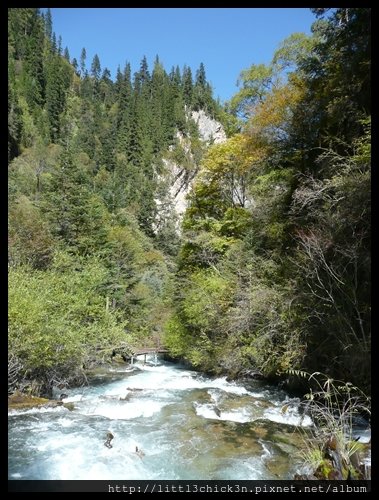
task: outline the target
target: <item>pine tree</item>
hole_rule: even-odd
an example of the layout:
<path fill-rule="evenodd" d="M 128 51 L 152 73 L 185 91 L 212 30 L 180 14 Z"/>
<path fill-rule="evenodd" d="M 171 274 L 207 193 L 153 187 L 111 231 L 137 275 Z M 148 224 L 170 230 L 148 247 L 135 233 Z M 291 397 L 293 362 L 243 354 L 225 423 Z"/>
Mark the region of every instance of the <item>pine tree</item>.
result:
<path fill-rule="evenodd" d="M 16 91 L 14 90 L 11 81 L 8 84 L 8 162 L 9 162 L 20 153 L 20 145 L 22 125 L 21 116 L 21 110 L 18 104 L 18 99 Z"/>
<path fill-rule="evenodd" d="M 192 102 L 193 108 L 197 110 L 206 108 L 206 78 L 205 69 L 203 63 L 201 63 L 199 68 L 196 73 L 195 85 L 192 98 Z"/>
<path fill-rule="evenodd" d="M 101 67 L 99 58 L 97 54 L 95 54 L 91 65 L 91 74 L 93 78 L 94 78 L 96 82 L 99 81 L 101 72 Z"/>
<path fill-rule="evenodd" d="M 150 81 L 150 74 L 148 69 L 148 65 L 147 61 L 146 56 L 144 56 L 141 62 L 139 74 L 139 79 L 141 86 L 142 89 L 146 83 L 147 85 Z"/>
<path fill-rule="evenodd" d="M 159 60 L 158 56 L 156 56 L 151 82 L 151 93 L 152 97 L 151 110 L 151 118 L 152 134 L 154 145 L 154 153 L 158 153 L 164 146 L 164 113 L 163 109 L 164 105 L 164 99 L 167 87 L 166 76 L 164 69 Z"/>
<path fill-rule="evenodd" d="M 80 60 L 80 69 L 82 78 L 84 78 L 86 74 L 86 50 L 83 46 L 81 53 Z"/>
<path fill-rule="evenodd" d="M 180 69 L 178 65 L 177 65 L 175 69 L 175 73 L 174 77 L 173 82 L 178 88 L 180 88 L 182 81 Z"/>
<path fill-rule="evenodd" d="M 133 109 L 133 91 L 131 81 L 131 68 L 128 62 L 125 65 L 124 72 L 118 71 L 117 74 L 117 78 L 116 82 L 118 94 L 118 103 L 117 122 L 118 132 L 117 137 L 118 151 L 126 153 L 128 149 L 131 132 L 131 125 Z"/>
<path fill-rule="evenodd" d="M 75 69 L 75 73 L 79 76 L 78 69 L 78 62 L 76 58 L 73 58 L 71 62 L 71 64 L 74 68 Z"/>
<path fill-rule="evenodd" d="M 54 31 L 53 33 L 51 46 L 52 54 L 56 54 L 57 52 L 57 46 L 56 35 Z"/>
<path fill-rule="evenodd" d="M 36 17 L 36 13 L 37 9 L 33 8 L 10 8 L 8 11 L 8 29 L 9 43 L 14 47 L 15 53 L 15 58 L 20 59 L 24 59 L 27 55 L 29 47 L 29 38 L 32 32 L 34 23 L 33 21 Z"/>
<path fill-rule="evenodd" d="M 113 83 L 111 79 L 111 73 L 109 69 L 108 68 L 104 68 L 101 77 L 99 86 L 100 90 L 100 101 L 106 104 L 110 104 L 113 99 Z"/>
<path fill-rule="evenodd" d="M 204 90 L 205 89 L 206 81 L 206 76 L 204 64 L 201 61 L 199 68 L 196 73 L 196 80 L 195 84 Z"/>
<path fill-rule="evenodd" d="M 191 107 L 192 103 L 193 85 L 192 72 L 190 67 L 184 66 L 183 71 L 183 96 L 185 104 L 187 107 Z"/>
<path fill-rule="evenodd" d="M 66 46 L 64 50 L 64 57 L 70 64 L 70 56 L 68 47 Z"/>
<path fill-rule="evenodd" d="M 121 89 L 123 78 L 123 76 L 119 65 L 118 65 L 116 73 L 115 89 L 115 93 L 117 97 L 119 97 Z"/>
<path fill-rule="evenodd" d="M 46 13 L 45 20 L 45 34 L 47 38 L 51 43 L 52 40 L 52 24 L 53 26 L 52 20 L 52 16 L 50 8 L 48 8 Z"/>
<path fill-rule="evenodd" d="M 101 161 L 101 165 L 106 168 L 106 170 L 113 172 L 115 167 L 116 161 L 117 137 L 117 123 L 116 118 L 114 115 L 110 120 L 103 129 L 102 134 L 101 140 L 102 144 Z"/>
<path fill-rule="evenodd" d="M 97 54 L 95 54 L 91 66 L 91 74 L 93 78 L 93 83 L 92 81 L 93 89 L 93 97 L 95 100 L 99 98 L 100 85 L 99 84 L 101 71 L 101 67 L 99 58 Z"/>
<path fill-rule="evenodd" d="M 100 200 L 91 194 L 90 180 L 86 171 L 75 163 L 71 149 L 64 149 L 60 159 L 60 168 L 51 180 L 50 191 L 46 193 L 46 201 L 44 208 L 53 224 L 55 234 L 63 240 L 74 253 L 87 254 L 94 245 L 98 248 L 105 243 L 106 229 L 104 225 L 105 212 Z"/>
<path fill-rule="evenodd" d="M 170 117 L 172 121 L 170 124 L 170 128 L 172 136 L 170 138 L 170 142 L 172 142 L 173 131 L 175 127 L 184 133 L 186 126 L 186 118 L 184 108 L 185 105 L 183 97 L 182 83 L 182 79 L 179 66 L 173 67 L 170 74 L 170 97 L 169 97 L 171 113 Z"/>
<path fill-rule="evenodd" d="M 28 26 L 29 35 L 25 44 L 25 55 L 24 53 L 25 66 L 23 75 L 25 92 L 26 99 L 31 110 L 42 105 L 44 100 L 45 84 L 43 64 L 44 30 L 41 16 L 38 9 L 31 9 L 29 13 Z"/>
<path fill-rule="evenodd" d="M 69 89 L 72 77 L 72 67 L 69 65 L 57 55 L 50 56 L 47 66 L 46 99 L 46 109 L 49 122 L 50 134 L 51 139 L 55 142 L 59 139 L 60 131 L 60 115 L 63 111 L 65 106 L 68 88 Z"/>

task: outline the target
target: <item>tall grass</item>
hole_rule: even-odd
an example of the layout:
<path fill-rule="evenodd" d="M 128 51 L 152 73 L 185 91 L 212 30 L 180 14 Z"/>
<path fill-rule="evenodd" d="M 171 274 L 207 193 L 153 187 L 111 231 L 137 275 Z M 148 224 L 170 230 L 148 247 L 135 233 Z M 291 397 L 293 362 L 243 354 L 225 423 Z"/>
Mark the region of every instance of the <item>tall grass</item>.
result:
<path fill-rule="evenodd" d="M 309 415 L 315 424 L 311 434 L 307 433 L 304 443 L 304 448 L 300 453 L 306 469 L 312 471 L 311 476 L 318 479 L 368 479 L 369 471 L 361 463 L 362 453 L 367 449 L 367 445 L 360 442 L 354 438 L 354 428 L 359 420 L 370 419 L 371 413 L 371 402 L 369 397 L 351 383 L 335 380 L 320 372 L 310 373 L 298 370 L 291 370 L 287 373 L 307 379 L 310 389 L 301 405 L 304 413 Z"/>

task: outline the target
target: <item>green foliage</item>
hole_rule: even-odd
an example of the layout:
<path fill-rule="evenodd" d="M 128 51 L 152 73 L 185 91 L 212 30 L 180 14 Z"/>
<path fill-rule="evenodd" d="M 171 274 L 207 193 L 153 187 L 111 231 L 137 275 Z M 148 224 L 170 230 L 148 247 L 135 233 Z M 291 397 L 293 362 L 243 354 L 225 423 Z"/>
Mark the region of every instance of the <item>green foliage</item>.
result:
<path fill-rule="evenodd" d="M 173 317 L 166 326 L 164 340 L 173 352 L 188 359 L 192 364 L 202 369 L 215 370 L 216 352 L 219 345 L 223 341 L 220 329 L 220 321 L 228 307 L 230 301 L 231 283 L 212 270 L 205 272 L 195 272 L 185 281 L 183 299 L 178 315 Z"/>
<path fill-rule="evenodd" d="M 99 292 L 106 275 L 105 267 L 95 258 L 84 260 L 72 259 L 68 255 L 57 252 L 54 257 L 54 263 L 48 271 L 39 271 L 23 266 L 15 268 L 11 267 L 9 274 L 9 350 L 18 355 L 27 370 L 34 371 L 45 370 L 54 366 L 81 366 L 97 347 L 110 347 L 125 339 L 125 322 L 121 321 L 116 312 L 106 310 L 105 296 Z"/>
<path fill-rule="evenodd" d="M 306 99 L 308 106 L 304 111 L 306 115 L 305 120 L 312 116 L 315 132 L 322 130 L 322 134 L 314 133 L 313 138 L 314 146 L 323 146 L 328 147 L 330 138 L 337 137 L 342 140 L 348 142 L 360 135 L 362 131 L 360 120 L 363 116 L 371 114 L 371 86 L 370 81 L 371 59 L 371 8 L 338 8 L 327 19 L 319 20 L 312 27 L 316 41 L 312 57 L 307 59 L 300 65 L 307 82 L 307 94 Z"/>
<path fill-rule="evenodd" d="M 107 219 L 107 212 L 101 198 L 91 193 L 88 183 L 88 172 L 80 166 L 76 164 L 70 151 L 63 151 L 59 167 L 52 179 L 48 191 L 45 195 L 46 200 L 44 205 L 47 216 L 53 224 L 53 233 L 60 238 L 73 249 L 83 254 L 89 253 L 93 247 L 104 243 Z"/>
<path fill-rule="evenodd" d="M 286 69 L 286 70 L 296 68 L 302 64 L 310 55 L 314 47 L 316 42 L 314 37 L 308 36 L 303 33 L 299 32 L 292 34 L 280 43 L 279 47 L 275 52 L 272 60 L 272 64 L 281 70 Z"/>
<path fill-rule="evenodd" d="M 354 420 L 358 417 L 371 418 L 371 399 L 351 383 L 333 379 L 322 373 L 316 372 L 311 374 L 298 370 L 288 370 L 290 374 L 307 380 L 309 391 L 306 395 L 306 399 L 303 403 L 305 410 L 318 425 L 312 429 L 311 435 L 307 434 L 304 440 L 304 449 L 301 453 L 305 465 L 312 467 L 313 474 L 319 479 L 336 479 L 345 480 L 349 478 L 358 479 L 365 479 L 358 467 L 359 463 L 359 452 L 363 450 L 365 446 L 354 439 Z"/>
<path fill-rule="evenodd" d="M 8 162 L 10 162 L 14 157 L 18 155 L 20 151 L 20 147 L 22 128 L 22 120 L 21 109 L 19 105 L 17 93 L 15 89 L 14 76 L 14 65 L 12 60 L 8 60 L 8 65 L 9 78 L 8 87 Z"/>
<path fill-rule="evenodd" d="M 157 188 L 156 178 L 159 174 L 161 157 L 174 142 L 175 133 L 179 130 L 190 138 L 190 148 L 195 164 L 199 163 L 202 151 L 196 128 L 188 118 L 191 108 L 202 106 L 211 114 L 217 107 L 206 79 L 204 65 L 200 66 L 194 83 L 190 68 L 183 68 L 183 76 L 177 66 L 169 77 L 157 56 L 152 73 L 144 56 L 132 82 L 130 65 L 126 63 L 123 73 L 119 71 L 116 82 L 112 82 L 107 68 L 101 73 L 100 60 L 95 53 L 89 73 L 86 68 L 87 60 L 86 48 L 82 50 L 80 61 L 80 78 L 78 74 L 78 68 L 70 64 L 68 48 L 61 56 L 61 38 L 57 45 L 50 12 L 43 18 L 38 9 L 9 9 L 9 61 L 10 77 L 8 94 L 9 106 L 8 153 L 10 161 L 25 148 L 32 147 L 40 138 L 70 147 L 75 152 L 85 152 L 94 163 L 96 171 L 103 167 L 112 172 L 117 166 L 117 157 L 126 157 L 128 173 L 117 174 L 112 187 L 108 182 L 104 196 L 108 207 L 112 210 L 127 207 L 134 210 L 144 230 L 152 236 L 156 211 L 155 195 Z M 119 194 L 112 199 L 111 193 L 115 185 Z M 129 181 L 124 186 L 123 181 L 127 176 Z M 197 98 L 193 99 L 195 87 Z"/>
<path fill-rule="evenodd" d="M 41 197 L 41 193 L 47 190 L 52 177 L 52 173 L 58 164 L 58 158 L 61 152 L 61 147 L 51 144 L 47 146 L 40 140 L 32 147 L 24 150 L 22 154 L 13 160 L 9 166 L 9 180 L 8 184 L 9 190 L 9 200 L 12 202 L 17 195 L 24 195 L 36 201 Z"/>
<path fill-rule="evenodd" d="M 272 85 L 273 75 L 273 69 L 269 66 L 262 64 L 257 65 L 253 65 L 248 69 L 242 71 L 239 78 L 238 84 L 243 86 L 238 93 L 231 99 L 230 104 L 231 110 L 246 116 L 249 112 L 248 110 L 251 105 L 262 101 Z"/>
<path fill-rule="evenodd" d="M 45 268 L 49 265 L 54 242 L 49 229 L 47 221 L 43 216 L 40 209 L 33 204 L 26 196 L 22 195 L 11 205 L 9 212 L 9 230 L 8 234 L 9 240 L 9 261 L 13 266 L 23 264 L 29 264 L 36 268 Z"/>
<path fill-rule="evenodd" d="M 303 366 L 311 371 L 327 368 L 330 374 L 369 387 L 370 315 L 370 172 L 371 159 L 370 114 L 370 8 L 336 8 L 313 25 L 311 37 L 297 33 L 284 40 L 268 65 L 255 64 L 241 72 L 239 91 L 223 109 L 215 100 L 202 63 L 193 78 L 191 68 L 173 68 L 168 75 L 157 55 L 151 72 L 145 56 L 133 76 L 128 62 L 113 82 L 107 69 L 102 70 L 96 55 L 88 72 L 85 49 L 81 50 L 80 72 L 53 32 L 50 11 L 43 19 L 38 9 L 8 9 L 9 30 L 8 141 L 9 177 L 10 346 L 13 354 L 43 377 L 58 364 L 62 374 L 80 365 L 99 347 L 120 342 L 155 342 L 165 329 L 165 342 L 173 354 L 184 357 L 200 368 L 216 372 L 255 368 L 270 376 Z M 194 181 L 179 240 L 176 221 L 171 215 L 169 184 L 165 179 L 170 161 L 179 166 L 181 181 Z M 205 151 L 196 123 L 189 117 L 192 110 L 202 109 L 225 124 L 228 140 Z M 172 258 L 178 253 L 176 278 Z M 325 9 L 315 9 L 323 17 Z"/>
<path fill-rule="evenodd" d="M 191 337 L 186 330 L 181 320 L 178 316 L 172 315 L 165 326 L 164 324 L 164 344 L 175 357 L 188 357 L 188 353 L 191 347 L 192 340 Z"/>
<path fill-rule="evenodd" d="M 240 367 L 253 367 L 271 376 L 302 365 L 311 370 L 326 369 L 332 376 L 347 379 L 369 390 L 370 310 L 370 185 L 369 85 L 367 77 L 370 65 L 369 9 L 336 9 L 329 18 L 315 24 L 313 37 L 295 33 L 281 44 L 269 65 L 255 65 L 241 73 L 241 89 L 228 105 L 230 109 L 246 118 L 243 132 L 231 136 L 225 143 L 211 147 L 203 159 L 200 172 L 193 188 L 183 223 L 184 239 L 179 255 L 178 288 L 183 291 L 175 299 L 177 319 L 182 325 L 175 335 L 179 344 L 188 346 L 182 355 L 204 367 L 223 368 L 237 374 Z M 217 300 L 207 291 L 214 302 L 213 308 L 205 301 L 196 284 L 206 282 L 210 273 L 231 284 L 229 302 L 216 319 L 208 312 L 216 310 Z M 351 80 L 352 92 L 346 92 Z M 204 336 L 212 341 L 210 347 Z"/>
<path fill-rule="evenodd" d="M 302 183 L 295 193 L 296 213 L 299 214 L 299 206 L 306 206 L 305 214 L 312 214 L 312 218 L 301 232 L 296 233 L 298 242 L 297 267 L 302 274 L 301 285 L 309 288 L 303 291 L 304 308 L 309 311 L 312 322 L 309 326 L 309 348 L 318 354 L 318 358 L 329 357 L 330 350 L 340 352 L 339 357 L 329 364 L 329 368 L 367 389 L 370 380 L 368 374 L 370 367 L 367 356 L 370 351 L 370 252 L 369 248 L 370 236 L 370 167 L 369 150 L 370 136 L 366 134 L 355 141 L 355 150 L 349 155 L 342 155 L 332 150 L 324 151 L 319 159 L 325 170 L 325 177 L 321 180 L 312 179 L 306 183 Z M 312 358 L 309 363 L 310 368 L 316 368 Z M 327 351 L 322 348 L 326 343 Z"/>

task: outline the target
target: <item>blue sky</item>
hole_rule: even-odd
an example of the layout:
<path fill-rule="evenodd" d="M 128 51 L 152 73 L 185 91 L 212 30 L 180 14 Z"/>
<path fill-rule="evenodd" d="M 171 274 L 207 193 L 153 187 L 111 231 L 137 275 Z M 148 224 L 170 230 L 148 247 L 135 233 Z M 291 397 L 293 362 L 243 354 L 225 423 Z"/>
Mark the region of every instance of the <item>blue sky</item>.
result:
<path fill-rule="evenodd" d="M 268 63 L 279 43 L 293 32 L 301 32 L 310 33 L 310 27 L 315 18 L 309 8 L 128 8 L 52 8 L 53 28 L 57 37 L 62 36 L 62 47 L 68 46 L 71 58 L 76 57 L 79 63 L 82 47 L 86 48 L 88 70 L 95 52 L 99 56 L 102 69 L 107 66 L 114 79 L 118 64 L 122 70 L 127 60 L 131 63 L 132 73 L 138 70 L 142 58 L 145 54 L 151 70 L 157 53 L 168 73 L 173 65 L 190 66 L 194 74 L 200 63 L 204 63 L 208 80 L 212 85 L 215 97 L 219 96 L 222 101 L 230 99 L 237 90 L 236 83 L 240 71 L 253 64 Z"/>

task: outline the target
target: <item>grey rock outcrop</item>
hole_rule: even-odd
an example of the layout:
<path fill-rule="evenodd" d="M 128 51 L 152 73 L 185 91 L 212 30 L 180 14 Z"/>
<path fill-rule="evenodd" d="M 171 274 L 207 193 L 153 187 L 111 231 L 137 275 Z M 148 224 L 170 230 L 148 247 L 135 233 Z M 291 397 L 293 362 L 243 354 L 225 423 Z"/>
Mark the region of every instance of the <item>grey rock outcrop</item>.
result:
<path fill-rule="evenodd" d="M 188 137 L 184 137 L 182 133 L 178 132 L 176 136 L 178 143 L 182 149 L 185 157 L 185 165 L 175 161 L 170 158 L 164 158 L 163 163 L 166 171 L 165 175 L 160 178 L 161 182 L 166 185 L 166 195 L 162 197 L 157 196 L 155 200 L 158 210 L 155 227 L 157 231 L 168 217 L 175 222 L 176 232 L 180 234 L 180 227 L 183 216 L 188 204 L 187 196 L 191 190 L 194 181 L 197 175 L 199 168 L 191 152 L 191 142 Z M 200 139 L 204 142 L 206 146 L 225 142 L 227 138 L 225 132 L 221 123 L 209 117 L 202 109 L 198 111 L 192 111 L 188 116 L 194 120 L 198 127 Z"/>
<path fill-rule="evenodd" d="M 227 138 L 224 130 L 222 124 L 206 115 L 206 113 L 202 110 L 197 111 L 191 111 L 191 117 L 197 125 L 199 130 L 200 136 L 204 141 L 217 144 L 220 143 L 225 142 Z"/>

